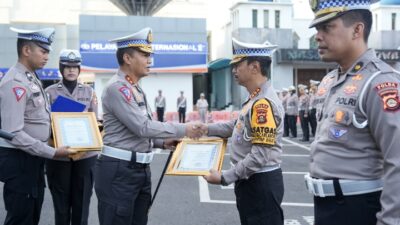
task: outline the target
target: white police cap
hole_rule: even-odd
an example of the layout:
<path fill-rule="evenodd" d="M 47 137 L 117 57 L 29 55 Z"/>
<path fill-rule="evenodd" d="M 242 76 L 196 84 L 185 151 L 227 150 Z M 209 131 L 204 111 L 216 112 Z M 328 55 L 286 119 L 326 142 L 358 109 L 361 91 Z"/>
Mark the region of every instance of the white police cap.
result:
<path fill-rule="evenodd" d="M 288 90 L 291 91 L 295 90 L 295 87 L 292 85 L 288 87 Z"/>
<path fill-rule="evenodd" d="M 321 82 L 320 81 L 310 80 L 310 84 L 313 85 L 317 85 Z"/>
<path fill-rule="evenodd" d="M 37 30 L 30 30 L 20 29 L 12 27 L 9 29 L 17 33 L 18 33 L 17 38 L 26 40 L 33 41 L 41 47 L 49 51 L 51 51 L 52 50 L 50 45 L 53 41 L 55 32 L 55 28 L 45 28 Z"/>
<path fill-rule="evenodd" d="M 305 89 L 308 87 L 306 85 L 302 84 L 298 84 L 298 88 L 301 89 Z"/>
<path fill-rule="evenodd" d="M 150 53 L 154 53 L 153 52 L 151 44 L 153 40 L 151 28 L 147 27 L 133 34 L 126 36 L 110 40 L 111 43 L 116 43 L 118 49 L 126 48 L 131 47 L 135 47 L 144 52 Z"/>
<path fill-rule="evenodd" d="M 282 88 L 282 92 L 288 92 L 289 91 L 288 88 Z"/>
<path fill-rule="evenodd" d="M 371 0 L 310 0 L 310 4 L 311 8 L 315 15 L 314 19 L 311 23 L 309 27 L 311 28 L 315 26 L 320 23 L 333 19 L 342 15 L 346 12 L 353 10 L 361 9 L 365 10 L 369 10 L 371 2 Z"/>
<path fill-rule="evenodd" d="M 241 42 L 237 40 L 234 38 L 232 38 L 233 48 L 233 57 L 230 63 L 231 64 L 237 63 L 241 61 L 243 59 L 250 56 L 258 56 L 267 57 L 271 58 L 273 54 L 277 47 L 277 45 L 273 45 L 267 41 L 262 44 L 247 43 Z"/>
<path fill-rule="evenodd" d="M 80 66 L 82 61 L 82 58 L 80 52 L 77 50 L 67 49 L 63 49 L 60 53 L 60 64 L 62 64 L 68 66 Z"/>

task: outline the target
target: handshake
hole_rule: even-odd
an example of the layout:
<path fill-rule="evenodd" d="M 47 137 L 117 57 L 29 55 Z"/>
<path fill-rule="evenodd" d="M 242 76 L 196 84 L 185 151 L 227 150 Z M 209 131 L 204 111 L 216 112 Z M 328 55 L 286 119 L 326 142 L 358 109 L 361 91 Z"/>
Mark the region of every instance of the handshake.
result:
<path fill-rule="evenodd" d="M 208 134 L 208 126 L 205 124 L 197 122 L 198 123 L 190 123 L 186 124 L 186 126 L 185 133 L 187 137 L 194 139 L 199 139 L 200 137 Z"/>

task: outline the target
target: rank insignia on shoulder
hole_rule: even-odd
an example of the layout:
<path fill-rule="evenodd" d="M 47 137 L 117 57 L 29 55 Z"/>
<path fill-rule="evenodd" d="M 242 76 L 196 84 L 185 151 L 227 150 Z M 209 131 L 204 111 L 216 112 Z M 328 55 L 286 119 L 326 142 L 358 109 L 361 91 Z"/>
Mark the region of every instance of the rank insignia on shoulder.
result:
<path fill-rule="evenodd" d="M 271 104 L 267 99 L 258 99 L 253 105 L 251 111 L 251 120 L 252 142 L 254 144 L 259 144 L 274 145 L 276 142 L 276 122 Z"/>
<path fill-rule="evenodd" d="M 353 67 L 352 72 L 357 72 L 358 71 L 362 68 L 363 64 L 363 62 L 359 62 Z"/>
<path fill-rule="evenodd" d="M 14 86 L 13 91 L 16 97 L 17 102 L 19 102 L 26 93 L 26 89 L 22 87 L 15 87 Z"/>
<path fill-rule="evenodd" d="M 125 87 L 121 87 L 119 90 L 127 101 L 128 102 L 130 102 L 132 99 L 132 95 L 131 91 L 128 87 L 124 86 Z"/>
<path fill-rule="evenodd" d="M 317 93 L 318 96 L 321 96 L 325 94 L 327 90 L 325 88 L 321 87 L 319 87 Z"/>

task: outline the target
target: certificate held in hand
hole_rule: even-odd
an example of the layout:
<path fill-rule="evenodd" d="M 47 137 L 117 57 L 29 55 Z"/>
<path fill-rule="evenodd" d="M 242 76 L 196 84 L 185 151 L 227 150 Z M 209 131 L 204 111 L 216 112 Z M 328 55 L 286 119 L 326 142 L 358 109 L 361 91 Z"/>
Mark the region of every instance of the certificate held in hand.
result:
<path fill-rule="evenodd" d="M 85 110 L 86 106 L 86 105 L 66 97 L 59 95 L 61 96 L 58 96 L 54 103 L 51 106 L 51 111 L 54 112 L 82 112 Z"/>

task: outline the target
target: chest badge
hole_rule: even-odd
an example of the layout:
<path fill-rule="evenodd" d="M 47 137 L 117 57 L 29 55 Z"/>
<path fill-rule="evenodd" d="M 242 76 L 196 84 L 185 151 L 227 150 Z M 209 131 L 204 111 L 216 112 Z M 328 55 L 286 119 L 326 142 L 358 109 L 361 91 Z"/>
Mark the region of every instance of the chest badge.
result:
<path fill-rule="evenodd" d="M 353 67 L 352 72 L 355 73 L 353 72 L 358 72 L 362 67 L 363 66 L 363 62 L 359 62 Z"/>
<path fill-rule="evenodd" d="M 322 87 L 320 87 L 317 92 L 317 95 L 320 96 L 324 95 L 326 93 L 326 89 Z"/>
<path fill-rule="evenodd" d="M 340 129 L 332 127 L 331 126 L 330 131 L 331 133 L 334 138 L 339 138 L 341 137 L 349 131 L 345 129 Z"/>
<path fill-rule="evenodd" d="M 345 86 L 345 88 L 343 90 L 344 93 L 348 95 L 354 94 L 357 90 L 357 86 L 353 84 L 352 84 Z"/>
<path fill-rule="evenodd" d="M 358 74 L 353 77 L 352 78 L 353 81 L 359 81 L 363 79 L 363 76 L 360 74 Z"/>

